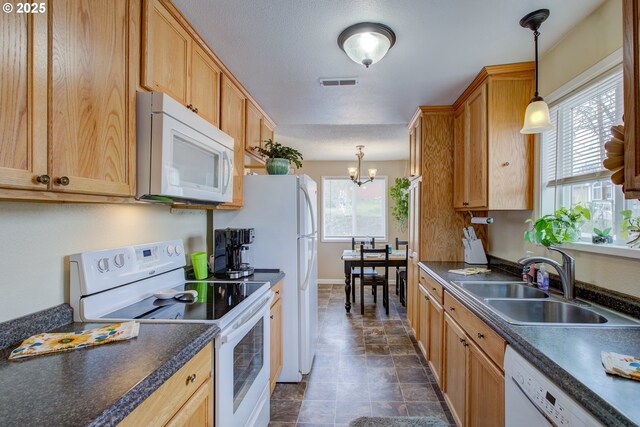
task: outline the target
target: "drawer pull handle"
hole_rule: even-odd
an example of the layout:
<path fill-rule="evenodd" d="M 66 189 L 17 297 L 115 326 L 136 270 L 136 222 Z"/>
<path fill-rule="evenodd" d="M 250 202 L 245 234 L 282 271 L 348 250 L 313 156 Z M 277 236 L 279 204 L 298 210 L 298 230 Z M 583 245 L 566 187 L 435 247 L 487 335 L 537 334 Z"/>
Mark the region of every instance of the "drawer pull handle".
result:
<path fill-rule="evenodd" d="M 278 290 L 274 293 L 277 295 L 281 294 L 280 293 L 280 291 Z"/>
<path fill-rule="evenodd" d="M 36 177 L 36 182 L 43 184 L 45 184 L 45 185 L 50 183 L 50 176 L 45 174 L 44 175 L 40 175 Z"/>
<path fill-rule="evenodd" d="M 510 166 L 510 162 L 505 162 L 501 165 L 505 167 L 506 167 Z"/>
<path fill-rule="evenodd" d="M 185 384 L 187 385 L 191 383 L 194 383 L 196 379 L 196 375 L 195 373 L 187 377 Z"/>
<path fill-rule="evenodd" d="M 477 337 L 480 339 L 482 339 L 486 336 L 485 335 L 481 333 L 477 333 Z"/>
<path fill-rule="evenodd" d="M 451 306 L 450 309 L 450 311 L 455 311 L 455 308 Z"/>
<path fill-rule="evenodd" d="M 432 289 L 435 293 L 436 290 L 436 287 L 432 287 Z"/>
<path fill-rule="evenodd" d="M 272 315 L 270 315 L 270 319 L 273 320 L 274 316 Z"/>
<path fill-rule="evenodd" d="M 459 338 L 459 340 L 462 344 L 465 340 L 464 338 Z"/>

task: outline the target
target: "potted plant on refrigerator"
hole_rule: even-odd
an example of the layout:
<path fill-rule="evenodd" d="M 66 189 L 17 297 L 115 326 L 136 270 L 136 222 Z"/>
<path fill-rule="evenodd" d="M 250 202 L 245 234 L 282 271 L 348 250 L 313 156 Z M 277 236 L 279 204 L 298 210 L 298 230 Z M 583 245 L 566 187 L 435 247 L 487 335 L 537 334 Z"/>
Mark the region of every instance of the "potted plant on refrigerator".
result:
<path fill-rule="evenodd" d="M 289 168 L 291 163 L 295 164 L 297 168 L 302 167 L 303 156 L 299 151 L 268 139 L 265 142 L 264 147 L 255 147 L 256 151 L 267 158 L 266 163 L 266 168 L 269 175 L 284 175 L 289 173 Z"/>

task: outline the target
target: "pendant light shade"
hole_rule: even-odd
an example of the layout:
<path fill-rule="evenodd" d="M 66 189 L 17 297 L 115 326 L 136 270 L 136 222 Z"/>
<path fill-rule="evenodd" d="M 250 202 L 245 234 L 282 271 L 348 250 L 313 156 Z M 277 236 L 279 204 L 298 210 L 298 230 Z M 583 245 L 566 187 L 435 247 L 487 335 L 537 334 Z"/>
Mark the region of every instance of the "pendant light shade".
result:
<path fill-rule="evenodd" d="M 386 54 L 390 48 L 394 45 L 396 37 L 394 32 L 387 26 L 382 24 L 366 22 L 353 25 L 345 29 L 338 37 L 338 45 L 347 55 L 351 59 L 355 62 L 364 65 L 368 68 L 371 65 L 381 60 Z"/>
<path fill-rule="evenodd" d="M 542 23 L 548 18 L 550 13 L 548 9 L 539 9 L 528 14 L 520 20 L 520 25 L 533 31 L 534 35 L 535 51 L 535 93 L 528 106 L 525 112 L 524 125 L 520 132 L 523 134 L 534 134 L 543 132 L 552 128 L 548 106 L 541 96 L 539 96 L 538 87 L 538 38 L 540 34 L 538 30 Z"/>

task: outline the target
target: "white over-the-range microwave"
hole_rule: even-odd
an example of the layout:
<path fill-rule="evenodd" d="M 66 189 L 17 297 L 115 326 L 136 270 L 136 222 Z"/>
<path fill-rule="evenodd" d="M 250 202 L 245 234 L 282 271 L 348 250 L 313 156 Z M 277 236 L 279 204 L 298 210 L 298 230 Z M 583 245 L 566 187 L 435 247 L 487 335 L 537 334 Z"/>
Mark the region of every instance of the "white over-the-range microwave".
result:
<path fill-rule="evenodd" d="M 159 92 L 137 92 L 137 198 L 141 200 L 170 203 L 215 204 L 232 201 L 233 183 L 234 139 L 166 94 Z"/>

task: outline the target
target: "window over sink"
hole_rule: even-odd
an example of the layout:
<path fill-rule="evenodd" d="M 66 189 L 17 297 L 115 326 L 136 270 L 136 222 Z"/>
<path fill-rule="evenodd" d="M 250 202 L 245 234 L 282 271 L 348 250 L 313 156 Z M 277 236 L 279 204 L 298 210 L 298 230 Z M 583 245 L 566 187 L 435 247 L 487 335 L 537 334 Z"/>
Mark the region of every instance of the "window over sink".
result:
<path fill-rule="evenodd" d="M 622 66 L 618 65 L 595 78 L 550 105 L 550 112 L 553 128 L 542 134 L 541 157 L 541 214 L 548 214 L 561 207 L 568 207 L 580 203 L 591 211 L 591 220 L 582 226 L 582 241 L 590 243 L 594 228 L 601 230 L 609 228 L 615 244 L 623 245 L 626 241 L 621 234 L 622 211 L 628 209 L 633 211 L 634 216 L 640 215 L 640 203 L 636 200 L 625 200 L 620 186 L 614 186 L 610 180 L 611 173 L 601 165 L 605 157 L 604 143 L 611 139 L 610 128 L 615 125 L 622 124 L 623 108 L 623 95 Z"/>
<path fill-rule="evenodd" d="M 322 177 L 322 240 L 327 241 L 350 241 L 352 237 L 372 237 L 383 241 L 387 241 L 387 177 L 377 176 L 373 182 L 369 182 L 359 187 L 348 177 Z"/>

